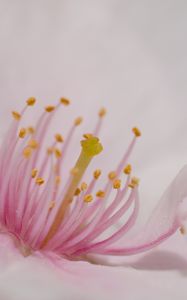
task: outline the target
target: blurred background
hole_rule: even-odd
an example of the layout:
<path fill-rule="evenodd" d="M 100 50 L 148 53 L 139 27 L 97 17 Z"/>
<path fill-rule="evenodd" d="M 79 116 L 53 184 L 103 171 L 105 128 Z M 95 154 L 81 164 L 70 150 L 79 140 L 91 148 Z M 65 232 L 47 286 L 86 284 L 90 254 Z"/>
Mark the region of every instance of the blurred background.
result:
<path fill-rule="evenodd" d="M 86 115 L 85 131 L 92 127 L 96 119 L 96 114 L 101 105 L 108 109 L 108 114 L 103 131 L 103 136 L 105 151 L 99 161 L 101 165 L 113 169 L 116 163 L 122 155 L 131 137 L 130 128 L 135 125 L 141 128 L 143 135 L 134 153 L 133 160 L 137 175 L 141 177 L 141 196 L 144 203 L 144 210 L 149 211 L 175 175 L 187 160 L 187 91 L 186 80 L 187 58 L 187 2 L 183 0 L 56 0 L 34 1 L 14 0 L 0 0 L 0 101 L 1 105 L 0 114 L 0 134 L 3 134 L 10 121 L 10 110 L 15 109 L 19 110 L 27 97 L 34 96 L 40 100 L 39 106 L 46 104 L 52 104 L 62 96 L 72 99 L 73 103 L 70 114 L 70 120 L 72 115 L 81 114 Z M 65 120 L 69 121 L 66 115 Z"/>

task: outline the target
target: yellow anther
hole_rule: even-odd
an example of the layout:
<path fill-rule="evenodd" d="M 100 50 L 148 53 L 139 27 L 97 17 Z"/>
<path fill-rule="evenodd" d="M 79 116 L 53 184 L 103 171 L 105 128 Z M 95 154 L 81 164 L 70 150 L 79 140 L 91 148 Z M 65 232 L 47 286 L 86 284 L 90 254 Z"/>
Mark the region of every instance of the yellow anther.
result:
<path fill-rule="evenodd" d="M 35 133 L 35 129 L 32 127 L 28 127 L 28 130 L 29 134 L 34 134 Z"/>
<path fill-rule="evenodd" d="M 140 130 L 136 127 L 135 127 L 133 128 L 132 129 L 132 130 L 136 137 L 140 137 L 141 135 L 141 134 Z"/>
<path fill-rule="evenodd" d="M 87 133 L 82 136 L 86 139 L 89 139 L 93 137 L 94 136 L 90 133 Z"/>
<path fill-rule="evenodd" d="M 76 176 L 78 173 L 79 172 L 78 168 L 73 168 L 70 170 L 70 174 L 74 176 Z"/>
<path fill-rule="evenodd" d="M 101 117 L 101 118 L 105 116 L 107 112 L 105 108 L 101 108 L 99 112 L 99 117 Z"/>
<path fill-rule="evenodd" d="M 102 170 L 98 169 L 94 171 L 93 176 L 96 180 L 100 177 L 101 173 L 101 171 Z"/>
<path fill-rule="evenodd" d="M 28 106 L 32 106 L 36 103 L 36 99 L 33 97 L 31 97 L 26 101 Z"/>
<path fill-rule="evenodd" d="M 113 171 L 108 174 L 108 178 L 111 180 L 114 180 L 117 176 L 116 172 L 114 171 Z"/>
<path fill-rule="evenodd" d="M 180 230 L 179 228 L 181 234 L 183 235 L 187 235 L 185 234 L 187 233 L 185 227 L 183 225 L 181 228 L 180 226 Z"/>
<path fill-rule="evenodd" d="M 61 149 L 60 151 L 58 148 L 55 148 L 54 151 L 56 158 L 60 158 L 62 155 Z"/>
<path fill-rule="evenodd" d="M 56 141 L 60 143 L 63 143 L 64 141 L 64 140 L 61 134 L 56 134 L 55 137 Z"/>
<path fill-rule="evenodd" d="M 45 108 L 46 112 L 51 112 L 55 110 L 55 106 L 48 106 Z"/>
<path fill-rule="evenodd" d="M 19 132 L 19 136 L 20 138 L 24 138 L 27 132 L 25 128 L 21 128 Z"/>
<path fill-rule="evenodd" d="M 104 198 L 105 196 L 105 192 L 101 190 L 99 190 L 96 194 L 97 197 L 100 198 Z"/>
<path fill-rule="evenodd" d="M 21 114 L 15 111 L 12 112 L 12 116 L 13 116 L 15 120 L 19 121 L 21 118 Z"/>
<path fill-rule="evenodd" d="M 141 181 L 136 177 L 132 177 L 130 184 L 128 185 L 130 188 L 134 188 L 139 185 L 139 181 Z"/>
<path fill-rule="evenodd" d="M 49 155 L 53 154 L 54 149 L 51 147 L 50 146 L 47 150 L 47 154 Z"/>
<path fill-rule="evenodd" d="M 99 154 L 101 151 L 102 153 L 103 148 L 101 143 L 100 143 L 98 138 L 96 137 L 91 137 L 85 140 L 81 141 L 81 145 L 83 150 L 86 155 L 87 153 L 87 155 L 92 157 Z"/>
<path fill-rule="evenodd" d="M 93 196 L 90 194 L 88 194 L 84 196 L 84 202 L 88 203 L 92 201 L 93 201 Z"/>
<path fill-rule="evenodd" d="M 119 179 L 115 179 L 113 183 L 113 188 L 116 189 L 120 189 L 121 185 L 121 180 Z"/>
<path fill-rule="evenodd" d="M 27 148 L 24 148 L 23 152 L 23 156 L 26 158 L 30 158 L 32 154 L 32 149 L 29 147 L 25 147 Z"/>
<path fill-rule="evenodd" d="M 80 195 L 81 191 L 80 188 L 77 188 L 75 191 L 74 195 L 76 196 Z"/>
<path fill-rule="evenodd" d="M 45 180 L 42 178 L 40 177 L 36 179 L 36 184 L 40 185 L 44 184 Z"/>
<path fill-rule="evenodd" d="M 38 142 L 37 141 L 33 139 L 34 140 L 31 140 L 28 142 L 28 146 L 33 149 L 37 149 L 38 147 Z"/>
<path fill-rule="evenodd" d="M 38 172 L 38 170 L 37 169 L 33 169 L 31 173 L 32 178 L 35 178 L 37 176 Z"/>
<path fill-rule="evenodd" d="M 70 104 L 70 100 L 66 98 L 62 97 L 60 100 L 60 101 L 63 105 L 68 106 Z"/>
<path fill-rule="evenodd" d="M 60 176 L 56 176 L 55 181 L 56 185 L 59 185 L 61 182 L 61 177 Z"/>
<path fill-rule="evenodd" d="M 86 183 L 84 181 L 81 185 L 81 191 L 85 191 L 87 188 L 88 187 Z"/>
<path fill-rule="evenodd" d="M 79 117 L 75 119 L 74 124 L 75 126 L 79 126 L 83 121 L 83 118 L 81 117 Z"/>
<path fill-rule="evenodd" d="M 55 207 L 56 203 L 55 201 L 51 201 L 49 205 L 49 211 L 50 211 Z"/>
<path fill-rule="evenodd" d="M 124 169 L 124 173 L 128 175 L 132 172 L 132 167 L 129 163 Z"/>

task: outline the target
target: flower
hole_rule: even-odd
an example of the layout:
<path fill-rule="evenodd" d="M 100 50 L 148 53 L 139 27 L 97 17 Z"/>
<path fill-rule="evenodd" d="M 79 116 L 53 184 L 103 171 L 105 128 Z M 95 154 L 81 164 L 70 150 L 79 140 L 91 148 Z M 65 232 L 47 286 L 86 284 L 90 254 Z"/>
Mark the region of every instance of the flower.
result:
<path fill-rule="evenodd" d="M 95 129 L 90 133 L 85 133 L 81 142 L 81 149 L 80 154 L 72 169 L 66 172 L 66 178 L 60 177 L 64 162 L 68 158 L 69 146 L 76 129 L 82 122 L 82 118 L 78 117 L 74 122 L 66 138 L 59 133 L 55 134 L 55 139 L 47 150 L 44 143 L 48 129 L 56 111 L 62 106 L 69 106 L 70 101 L 62 97 L 56 106 L 47 106 L 38 121 L 35 127 L 22 127 L 21 121 L 28 107 L 33 106 L 36 101 L 35 97 L 30 97 L 21 113 L 13 111 L 13 122 L 7 135 L 1 146 L 0 169 L 1 178 L 0 187 L 0 212 L 1 234 L 6 234 L 12 237 L 16 246 L 24 256 L 28 256 L 35 252 L 47 255 L 52 254 L 72 260 L 87 260 L 89 254 L 112 255 L 120 256 L 136 254 L 151 249 L 165 240 L 180 228 L 184 231 L 182 223 L 187 216 L 179 211 L 179 206 L 187 194 L 187 188 L 183 182 L 187 172 L 186 167 L 182 170 L 164 195 L 145 228 L 137 236 L 130 238 L 125 236 L 135 225 L 139 210 L 138 179 L 131 175 L 133 169 L 129 163 L 130 155 L 138 138 L 142 134 L 137 127 L 133 127 L 133 139 L 115 171 L 110 171 L 104 188 L 97 190 L 97 183 L 101 175 L 101 169 L 96 169 L 93 173 L 93 177 L 88 184 L 83 180 L 84 175 L 93 158 L 102 152 L 103 147 L 98 137 L 106 110 L 102 108 L 99 112 L 99 117 Z M 109 231 L 128 213 L 127 217 L 123 224 L 117 229 Z M 125 179 L 122 178 L 122 172 Z"/>

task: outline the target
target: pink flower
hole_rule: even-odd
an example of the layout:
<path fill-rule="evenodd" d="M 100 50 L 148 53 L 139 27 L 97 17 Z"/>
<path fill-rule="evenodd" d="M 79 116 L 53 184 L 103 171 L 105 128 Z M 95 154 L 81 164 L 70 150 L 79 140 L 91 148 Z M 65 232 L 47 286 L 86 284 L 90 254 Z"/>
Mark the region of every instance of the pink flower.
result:
<path fill-rule="evenodd" d="M 138 217 L 139 207 L 138 185 L 139 180 L 131 175 L 131 166 L 129 162 L 130 156 L 137 139 L 141 134 L 138 128 L 133 127 L 133 138 L 127 150 L 115 170 L 109 173 L 103 189 L 97 189 L 99 178 L 102 170 L 97 169 L 93 172 L 93 176 L 87 183 L 83 181 L 84 175 L 93 158 L 102 152 L 103 147 L 98 137 L 101 128 L 105 110 L 101 108 L 96 126 L 91 132 L 84 134 L 81 143 L 80 155 L 70 171 L 65 170 L 65 175 L 61 176 L 65 161 L 68 157 L 69 148 L 77 127 L 82 121 L 81 116 L 75 120 L 65 139 L 59 133 L 55 135 L 55 139 L 46 150 L 45 145 L 45 140 L 48 129 L 56 111 L 69 105 L 70 101 L 62 97 L 56 106 L 47 106 L 34 127 L 22 127 L 22 120 L 27 109 L 35 104 L 35 98 L 29 98 L 26 105 L 21 113 L 13 112 L 14 120 L 7 135 L 2 143 L 0 156 L 0 212 L 1 234 L 6 234 L 12 237 L 14 244 L 24 256 L 28 256 L 36 252 L 45 256 L 54 255 L 59 258 L 61 257 L 72 260 L 87 260 L 89 254 L 112 255 L 120 256 L 136 254 L 153 248 L 168 238 L 181 227 L 187 215 L 183 214 L 179 210 L 182 200 L 187 196 L 187 189 L 185 182 L 187 171 L 186 167 L 182 170 L 165 193 L 161 201 L 142 231 L 133 237 L 125 236 L 134 226 Z M 114 227 L 126 217 L 119 229 Z"/>

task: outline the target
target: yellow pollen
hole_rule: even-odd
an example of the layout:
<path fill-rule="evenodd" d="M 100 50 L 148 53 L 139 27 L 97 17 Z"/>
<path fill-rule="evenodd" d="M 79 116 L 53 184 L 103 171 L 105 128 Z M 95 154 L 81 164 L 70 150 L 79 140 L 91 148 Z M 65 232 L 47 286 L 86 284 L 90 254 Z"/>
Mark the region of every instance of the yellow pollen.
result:
<path fill-rule="evenodd" d="M 45 108 L 46 112 L 51 112 L 55 110 L 55 106 L 48 106 Z"/>
<path fill-rule="evenodd" d="M 56 141 L 60 143 L 63 143 L 64 141 L 64 140 L 61 134 L 56 134 L 55 137 Z"/>
<path fill-rule="evenodd" d="M 60 176 L 56 176 L 55 182 L 57 186 L 58 185 L 61 183 L 61 177 Z"/>
<path fill-rule="evenodd" d="M 107 112 L 105 108 L 101 108 L 99 112 L 99 117 L 101 117 L 101 118 L 105 116 Z"/>
<path fill-rule="evenodd" d="M 84 181 L 81 185 L 81 191 L 85 191 L 87 188 L 88 187 L 86 183 Z"/>
<path fill-rule="evenodd" d="M 81 117 L 79 117 L 75 119 L 74 124 L 75 126 L 79 126 L 83 121 L 83 118 Z"/>
<path fill-rule="evenodd" d="M 29 147 L 25 147 L 27 148 L 24 148 L 23 152 L 23 156 L 26 158 L 30 158 L 32 154 L 32 149 Z"/>
<path fill-rule="evenodd" d="M 104 198 L 105 196 L 105 192 L 101 190 L 99 190 L 96 194 L 97 197 L 100 198 Z"/>
<path fill-rule="evenodd" d="M 77 196 L 81 193 L 80 187 L 79 189 L 78 187 L 75 191 L 74 195 Z"/>
<path fill-rule="evenodd" d="M 184 226 L 183 226 L 179 229 L 181 234 L 184 235 L 186 234 L 186 230 Z"/>
<path fill-rule="evenodd" d="M 21 114 L 15 111 L 12 112 L 12 116 L 13 116 L 15 120 L 19 121 L 21 118 Z"/>
<path fill-rule="evenodd" d="M 124 169 L 124 173 L 128 175 L 132 172 L 132 167 L 129 163 Z"/>
<path fill-rule="evenodd" d="M 54 149 L 56 150 L 54 150 L 56 158 L 60 158 L 62 156 L 62 152 L 57 148 Z"/>
<path fill-rule="evenodd" d="M 28 106 L 32 106 L 36 103 L 36 99 L 33 97 L 31 97 L 26 101 Z"/>
<path fill-rule="evenodd" d="M 102 170 L 98 169 L 94 171 L 93 176 L 96 180 L 100 177 L 101 173 L 101 171 Z"/>
<path fill-rule="evenodd" d="M 40 185 L 39 186 L 43 184 L 44 184 L 45 180 L 42 178 L 40 177 L 36 179 L 36 184 Z"/>
<path fill-rule="evenodd" d="M 132 177 L 131 182 L 128 186 L 131 188 L 134 188 L 139 185 L 139 181 L 141 181 L 136 177 Z"/>
<path fill-rule="evenodd" d="M 34 140 L 31 140 L 28 142 L 28 146 L 33 149 L 37 149 L 38 147 L 38 142 L 37 141 L 33 139 Z"/>
<path fill-rule="evenodd" d="M 93 196 L 90 194 L 88 194 L 84 196 L 84 202 L 89 203 L 93 201 Z"/>
<path fill-rule="evenodd" d="M 35 129 L 32 127 L 28 127 L 28 131 L 30 134 L 34 134 L 35 133 Z"/>
<path fill-rule="evenodd" d="M 93 137 L 94 136 L 90 133 L 87 133 L 82 136 L 86 139 L 89 139 Z"/>
<path fill-rule="evenodd" d="M 49 155 L 53 154 L 54 149 L 51 147 L 50 146 L 47 150 L 47 154 Z"/>
<path fill-rule="evenodd" d="M 49 205 L 49 211 L 50 211 L 55 207 L 56 203 L 55 201 L 51 201 Z"/>
<path fill-rule="evenodd" d="M 136 127 L 135 126 L 132 130 L 136 137 L 140 137 L 141 135 L 141 134 L 140 130 Z"/>
<path fill-rule="evenodd" d="M 61 104 L 66 105 L 64 106 L 68 106 L 70 104 L 70 100 L 66 98 L 62 97 L 60 100 Z"/>
<path fill-rule="evenodd" d="M 37 176 L 38 172 L 38 170 L 37 169 L 33 169 L 31 173 L 32 178 L 35 178 Z"/>
<path fill-rule="evenodd" d="M 108 178 L 111 180 L 114 180 L 117 176 L 116 172 L 114 171 L 113 171 L 108 174 Z"/>
<path fill-rule="evenodd" d="M 121 185 L 121 180 L 119 179 L 115 179 L 113 183 L 113 188 L 116 189 L 120 189 Z"/>
<path fill-rule="evenodd" d="M 19 136 L 20 138 L 24 138 L 27 132 L 25 128 L 21 128 L 23 129 L 20 129 Z"/>

